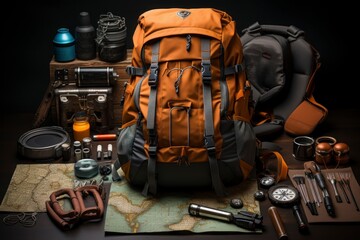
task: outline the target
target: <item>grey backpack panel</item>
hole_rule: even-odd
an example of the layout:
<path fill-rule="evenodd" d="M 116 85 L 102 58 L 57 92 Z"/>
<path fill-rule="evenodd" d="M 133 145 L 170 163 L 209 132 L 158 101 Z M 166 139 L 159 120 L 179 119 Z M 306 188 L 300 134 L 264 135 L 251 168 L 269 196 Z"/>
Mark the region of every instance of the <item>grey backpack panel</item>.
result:
<path fill-rule="evenodd" d="M 267 25 L 262 25 L 256 23 L 244 30 L 241 39 L 244 49 L 245 61 L 247 76 L 252 85 L 253 96 L 255 103 L 255 113 L 261 111 L 270 112 L 274 119 L 258 126 L 254 126 L 254 130 L 258 138 L 262 139 L 275 136 L 283 131 L 283 125 L 289 116 L 307 96 L 311 90 L 311 77 L 314 72 L 319 60 L 319 53 L 305 40 L 303 31 L 293 26 Z"/>
<path fill-rule="evenodd" d="M 287 67 L 289 47 L 285 38 L 273 35 L 267 35 L 265 36 L 259 36 L 246 44 L 243 49 L 245 58 L 247 78 L 253 84 L 253 96 L 257 104 L 265 103 L 276 95 L 280 93 L 285 86 L 289 71 L 288 67 Z"/>

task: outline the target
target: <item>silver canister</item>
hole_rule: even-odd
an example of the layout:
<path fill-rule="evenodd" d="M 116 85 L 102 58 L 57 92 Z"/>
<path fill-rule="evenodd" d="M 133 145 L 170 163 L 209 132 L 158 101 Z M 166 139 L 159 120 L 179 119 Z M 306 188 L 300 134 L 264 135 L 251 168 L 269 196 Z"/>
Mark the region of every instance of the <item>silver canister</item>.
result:
<path fill-rule="evenodd" d="M 89 137 L 86 137 L 82 139 L 82 142 L 83 148 L 87 148 L 91 149 L 92 141 L 93 140 Z"/>

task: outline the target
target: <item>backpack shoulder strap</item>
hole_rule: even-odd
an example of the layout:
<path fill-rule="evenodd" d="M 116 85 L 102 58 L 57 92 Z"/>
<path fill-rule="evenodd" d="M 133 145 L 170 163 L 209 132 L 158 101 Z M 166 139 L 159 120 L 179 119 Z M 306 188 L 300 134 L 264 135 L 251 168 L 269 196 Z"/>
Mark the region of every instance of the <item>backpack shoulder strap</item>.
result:
<path fill-rule="evenodd" d="M 213 112 L 212 105 L 211 82 L 211 73 L 210 50 L 210 39 L 206 38 L 201 38 L 201 54 L 202 60 L 201 64 L 202 68 L 203 95 L 204 109 L 205 131 L 205 146 L 207 149 L 209 160 L 212 183 L 215 191 L 218 196 L 224 196 L 225 194 L 224 187 L 220 178 L 219 170 L 217 161 L 216 157 L 216 153 L 214 137 Z"/>
<path fill-rule="evenodd" d="M 160 42 L 157 42 L 152 45 L 152 56 L 150 68 L 150 73 L 148 81 L 150 88 L 150 92 L 148 108 L 147 124 L 147 128 L 149 132 L 149 156 L 147 172 L 148 172 L 148 179 L 143 190 L 142 195 L 146 196 L 150 193 L 156 196 L 157 190 L 157 185 L 155 173 L 156 171 L 156 160 L 157 146 L 156 125 L 155 127 L 156 121 L 156 114 L 157 92 L 158 71 L 159 65 L 158 67 L 159 48 Z"/>
<path fill-rule="evenodd" d="M 242 31 L 246 35 L 252 36 L 250 37 L 245 37 L 244 40 L 246 42 L 250 41 L 252 37 L 253 38 L 260 35 L 269 34 L 273 34 L 280 35 L 284 37 L 287 37 L 290 41 L 299 38 L 299 37 L 304 35 L 304 31 L 292 25 L 288 26 L 276 25 L 260 25 L 259 22 L 256 22 Z"/>

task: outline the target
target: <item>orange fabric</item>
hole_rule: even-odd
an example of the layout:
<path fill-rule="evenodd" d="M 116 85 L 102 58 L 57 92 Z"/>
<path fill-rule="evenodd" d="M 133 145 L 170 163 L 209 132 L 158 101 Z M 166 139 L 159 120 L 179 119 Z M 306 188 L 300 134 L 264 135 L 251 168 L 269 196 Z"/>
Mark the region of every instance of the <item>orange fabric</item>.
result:
<path fill-rule="evenodd" d="M 249 176 L 253 168 L 254 167 L 250 165 L 244 161 L 240 161 L 239 163 L 240 165 L 241 170 L 242 168 L 242 172 L 245 180 L 246 179 L 249 177 Z"/>
<path fill-rule="evenodd" d="M 262 154 L 261 155 L 261 160 L 263 164 L 263 171 L 267 174 L 273 175 L 276 181 L 277 182 L 282 181 L 287 179 L 288 167 L 287 163 L 283 157 L 279 152 L 275 151 L 267 151 Z"/>
<path fill-rule="evenodd" d="M 125 177 L 127 181 L 130 181 L 130 177 L 129 179 L 130 173 L 130 161 L 127 162 L 121 166 L 122 171 L 123 170 Z"/>
<path fill-rule="evenodd" d="M 286 132 L 293 135 L 308 135 L 312 133 L 315 128 L 319 123 L 323 121 L 327 114 L 327 110 L 311 103 L 311 102 L 305 100 L 294 110 L 285 123 L 284 127 Z"/>

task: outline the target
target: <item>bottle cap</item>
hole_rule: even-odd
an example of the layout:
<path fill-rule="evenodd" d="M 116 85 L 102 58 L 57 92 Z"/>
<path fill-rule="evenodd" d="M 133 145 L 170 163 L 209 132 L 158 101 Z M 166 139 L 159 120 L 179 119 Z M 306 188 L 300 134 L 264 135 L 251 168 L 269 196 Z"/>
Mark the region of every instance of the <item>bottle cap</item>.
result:
<path fill-rule="evenodd" d="M 79 19 L 79 26 L 89 26 L 91 25 L 90 16 L 88 12 L 80 12 Z"/>
<path fill-rule="evenodd" d="M 88 118 L 85 112 L 83 111 L 79 111 L 81 112 L 77 112 L 74 117 L 74 121 L 86 121 Z"/>
<path fill-rule="evenodd" d="M 337 154 L 346 153 L 350 151 L 350 150 L 349 146 L 345 143 L 338 143 L 334 145 L 334 152 Z"/>
<path fill-rule="evenodd" d="M 319 143 L 316 147 L 316 152 L 320 154 L 326 154 L 330 152 L 331 152 L 332 148 L 330 144 L 326 142 L 323 142 Z"/>

